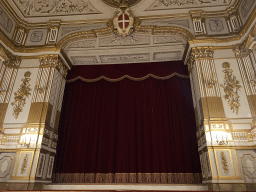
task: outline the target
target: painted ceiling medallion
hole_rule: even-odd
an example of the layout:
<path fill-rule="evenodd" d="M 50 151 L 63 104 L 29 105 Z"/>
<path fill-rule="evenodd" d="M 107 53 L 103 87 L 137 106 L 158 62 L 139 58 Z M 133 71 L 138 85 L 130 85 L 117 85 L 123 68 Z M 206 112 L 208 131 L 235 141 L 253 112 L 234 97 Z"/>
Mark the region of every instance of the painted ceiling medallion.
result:
<path fill-rule="evenodd" d="M 117 14 L 113 20 L 114 30 L 117 34 L 124 37 L 130 34 L 133 30 L 134 19 L 133 15 L 132 15 L 130 10 L 127 6 L 127 4 L 122 4 L 118 10 Z"/>
<path fill-rule="evenodd" d="M 125 4 L 129 6 L 130 7 L 140 2 L 141 1 L 143 0 L 102 0 L 103 2 L 110 6 L 114 7 L 119 8 L 121 4 Z"/>

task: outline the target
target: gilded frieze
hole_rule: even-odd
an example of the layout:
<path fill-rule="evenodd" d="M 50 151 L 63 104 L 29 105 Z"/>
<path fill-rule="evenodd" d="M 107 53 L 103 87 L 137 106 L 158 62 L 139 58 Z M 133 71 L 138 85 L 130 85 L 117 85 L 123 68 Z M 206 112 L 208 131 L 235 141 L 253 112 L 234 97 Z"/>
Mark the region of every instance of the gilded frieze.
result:
<path fill-rule="evenodd" d="M 231 68 L 230 70 L 230 65 L 228 62 L 224 62 L 222 65 L 223 69 L 224 67 L 223 73 L 225 74 L 224 79 L 224 85 L 221 85 L 221 86 L 224 90 L 225 94 L 224 96 L 225 100 L 228 100 L 228 105 L 229 103 L 230 108 L 233 112 L 234 113 L 238 114 L 240 105 L 238 91 L 240 91 L 241 86 L 240 83 L 233 74 L 233 70 Z"/>
<path fill-rule="evenodd" d="M 26 102 L 26 98 L 28 98 L 31 94 L 31 90 L 29 82 L 30 82 L 31 78 L 30 77 L 31 73 L 32 72 L 29 71 L 25 72 L 24 77 L 21 81 L 22 81 L 22 85 L 21 83 L 19 90 L 14 93 L 14 97 L 15 101 L 10 104 L 13 106 L 14 106 L 13 113 L 15 119 L 17 119 L 19 115 L 22 111 L 24 106 L 25 106 Z"/>
<path fill-rule="evenodd" d="M 63 15 L 84 14 L 99 14 L 100 12 L 91 4 L 89 0 L 71 0 L 73 1 L 67 0 L 43 0 L 45 1 L 37 0 L 13 0 L 16 5 L 24 15 L 24 16 L 28 17 L 43 16 L 50 16 Z"/>

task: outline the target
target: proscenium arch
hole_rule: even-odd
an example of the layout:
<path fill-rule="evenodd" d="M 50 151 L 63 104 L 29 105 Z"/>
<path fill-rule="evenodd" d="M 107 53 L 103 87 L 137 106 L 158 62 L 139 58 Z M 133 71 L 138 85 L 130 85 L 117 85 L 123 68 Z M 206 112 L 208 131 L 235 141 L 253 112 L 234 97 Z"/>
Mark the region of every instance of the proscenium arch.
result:
<path fill-rule="evenodd" d="M 170 26 L 142 26 L 138 25 L 140 26 L 135 26 L 134 31 L 138 34 L 164 35 L 173 35 L 178 36 L 188 43 L 190 41 L 194 39 L 195 37 L 190 31 L 182 27 Z M 68 35 L 59 40 L 56 46 L 62 49 L 65 49 L 69 44 L 79 40 L 94 39 L 101 37 L 105 37 L 107 36 L 114 35 L 115 34 L 112 27 L 107 27 L 109 28 L 98 29 L 94 30 L 86 31 L 75 32 Z M 150 31 L 150 33 L 146 32 L 144 31 Z"/>

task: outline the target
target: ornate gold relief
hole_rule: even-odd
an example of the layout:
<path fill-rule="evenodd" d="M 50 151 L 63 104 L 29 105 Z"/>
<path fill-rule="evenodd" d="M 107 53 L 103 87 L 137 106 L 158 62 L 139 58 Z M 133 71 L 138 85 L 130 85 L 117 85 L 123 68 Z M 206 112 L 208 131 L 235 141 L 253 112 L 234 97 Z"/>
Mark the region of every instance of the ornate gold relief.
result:
<path fill-rule="evenodd" d="M 231 68 L 230 70 L 230 65 L 228 62 L 224 62 L 222 65 L 222 67 L 226 70 L 223 70 L 224 75 L 225 73 L 224 80 L 224 85 L 221 84 L 221 86 L 224 90 L 225 94 L 224 98 L 227 100 L 230 107 L 234 114 L 235 111 L 237 115 L 240 107 L 239 98 L 240 97 L 237 92 L 241 89 L 240 83 L 233 74 L 233 70 Z"/>
<path fill-rule="evenodd" d="M 61 59 L 58 55 L 48 55 L 40 57 L 40 66 L 43 67 L 51 67 L 56 68 L 59 72 L 62 67 L 63 67 L 63 74 L 61 74 L 65 77 L 67 74 L 68 69 L 67 68 L 64 64 Z"/>
<path fill-rule="evenodd" d="M 45 93 L 43 92 L 47 89 L 46 85 L 45 87 L 42 87 L 37 84 L 35 87 L 35 91 L 37 91 L 41 94 Z"/>
<path fill-rule="evenodd" d="M 197 47 L 199 48 L 194 48 L 191 50 L 190 55 L 187 61 L 186 65 L 188 65 L 188 70 L 190 71 L 192 70 L 194 61 L 196 60 L 208 58 L 213 58 L 213 55 L 214 51 L 212 47 Z"/>
<path fill-rule="evenodd" d="M 210 79 L 206 84 L 208 89 L 212 89 L 216 82 L 212 79 Z"/>
<path fill-rule="evenodd" d="M 22 111 L 24 106 L 26 103 L 26 98 L 28 98 L 31 94 L 30 92 L 31 90 L 29 82 L 31 79 L 29 78 L 32 72 L 28 71 L 26 73 L 25 71 L 24 77 L 26 77 L 21 80 L 23 82 L 20 86 L 20 88 L 14 93 L 14 97 L 15 101 L 10 104 L 15 107 L 14 108 L 13 114 L 15 118 L 16 119 L 17 119 L 19 115 Z"/>
<path fill-rule="evenodd" d="M 7 50 L 2 46 L 0 44 L 0 52 L 2 56 L 4 59 L 3 64 L 10 68 L 18 68 L 21 62 L 21 59 L 20 58 L 13 55 Z"/>
<path fill-rule="evenodd" d="M 21 168 L 21 174 L 24 174 L 26 170 L 27 166 L 28 159 L 28 155 L 27 153 L 24 157 L 23 162 Z"/>
<path fill-rule="evenodd" d="M 221 162 L 223 169 L 226 174 L 228 174 L 229 170 L 226 157 L 225 153 L 222 151 L 221 154 Z"/>
<path fill-rule="evenodd" d="M 233 48 L 233 51 L 237 57 L 245 56 L 249 54 L 250 54 L 250 50 L 246 48 L 245 44 L 240 44 L 242 45 L 239 45 Z"/>

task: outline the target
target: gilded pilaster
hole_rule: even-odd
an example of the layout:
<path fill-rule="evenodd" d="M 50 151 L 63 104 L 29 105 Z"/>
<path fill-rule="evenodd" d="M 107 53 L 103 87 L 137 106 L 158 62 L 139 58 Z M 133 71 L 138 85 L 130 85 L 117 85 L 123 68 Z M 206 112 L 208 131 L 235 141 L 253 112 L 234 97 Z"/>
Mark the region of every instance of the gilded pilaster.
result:
<path fill-rule="evenodd" d="M 7 51 L 4 47 L 0 45 L 0 55 L 2 59 L 1 58 L 0 65 L 0 112 L 1 110 L 0 117 L 0 127 L 2 130 L 2 126 L 4 119 L 10 99 L 14 84 L 17 74 L 19 66 L 21 62 L 20 58 L 12 55 L 11 53 Z"/>
<path fill-rule="evenodd" d="M 220 68 L 219 64 L 216 62 L 214 54 L 214 47 L 197 47 L 191 49 L 190 57 L 188 59 L 187 63 L 189 70 L 196 118 L 197 124 L 197 131 L 198 147 L 200 158 L 203 180 L 204 183 L 217 183 L 226 181 L 228 184 L 232 180 L 237 180 L 242 182 L 242 179 L 237 159 L 236 150 L 230 149 L 231 141 L 232 143 L 231 130 L 231 125 L 226 116 L 224 105 L 225 98 L 223 98 L 223 87 L 229 87 L 229 83 L 233 82 L 234 78 L 229 64 L 224 62 Z M 226 75 L 226 81 L 222 82 L 219 78 Z M 230 76 L 233 81 L 228 81 Z M 234 107 L 235 111 L 239 109 Z"/>
<path fill-rule="evenodd" d="M 58 123 L 60 115 L 62 101 L 65 85 L 65 79 L 68 69 L 59 55 L 43 55 L 35 57 L 25 57 L 21 59 L 11 55 L 7 52 L 1 52 L 0 59 L 5 61 L 0 61 L 0 80 L 1 84 L 0 105 L 1 109 L 0 120 L 3 134 L 0 135 L 0 148 L 13 155 L 8 168 L 12 171 L 6 179 L 0 179 L 0 182 L 10 182 L 19 189 L 34 189 L 43 183 L 51 182 L 52 170 L 56 151 L 58 136 Z M 23 185 L 17 184 L 21 182 L 24 183 Z"/>
<path fill-rule="evenodd" d="M 256 123 L 256 65 L 255 50 L 251 50 L 247 48 L 245 44 L 242 44 L 237 46 L 232 50 L 235 54 L 239 67 L 245 91 L 253 118 L 255 122 L 253 123 Z"/>

